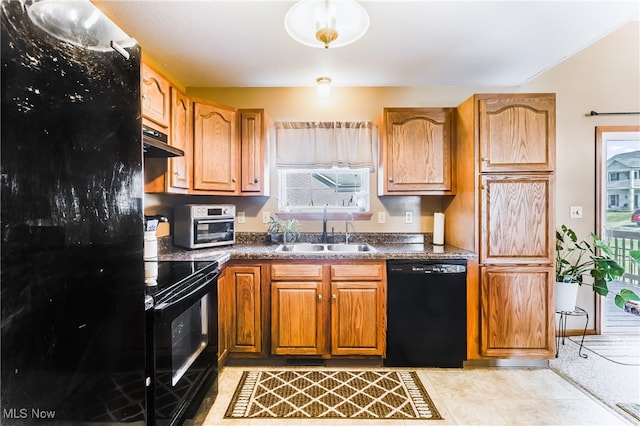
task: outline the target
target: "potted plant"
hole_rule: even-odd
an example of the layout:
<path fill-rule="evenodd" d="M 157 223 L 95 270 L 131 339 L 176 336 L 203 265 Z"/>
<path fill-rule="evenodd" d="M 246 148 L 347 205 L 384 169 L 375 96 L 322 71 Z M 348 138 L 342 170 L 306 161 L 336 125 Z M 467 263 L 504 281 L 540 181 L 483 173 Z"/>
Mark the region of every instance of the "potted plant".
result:
<path fill-rule="evenodd" d="M 295 219 L 288 219 L 287 223 L 283 227 L 284 243 L 286 244 L 295 242 L 299 238 L 300 234 L 298 230 L 299 222 Z"/>
<path fill-rule="evenodd" d="M 267 223 L 267 242 L 275 243 L 279 243 L 281 240 L 281 234 L 283 231 L 283 223 L 279 219 L 277 215 L 275 215 L 270 217 L 269 221 Z"/>
<path fill-rule="evenodd" d="M 609 292 L 607 283 L 616 278 L 621 277 L 624 273 L 624 268 L 617 263 L 610 248 L 592 232 L 586 238 L 579 241 L 574 231 L 563 224 L 560 229 L 556 231 L 556 257 L 555 268 L 556 290 L 556 311 L 574 311 L 578 285 L 587 284 L 583 281 L 585 275 L 590 275 L 593 280 L 591 284 L 593 291 L 605 297 Z"/>

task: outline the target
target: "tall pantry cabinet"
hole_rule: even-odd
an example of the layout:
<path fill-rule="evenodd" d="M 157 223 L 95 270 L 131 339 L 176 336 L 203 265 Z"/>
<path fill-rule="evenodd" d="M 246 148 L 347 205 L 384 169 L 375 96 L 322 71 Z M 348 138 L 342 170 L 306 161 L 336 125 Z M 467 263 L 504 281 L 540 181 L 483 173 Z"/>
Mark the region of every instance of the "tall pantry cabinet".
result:
<path fill-rule="evenodd" d="M 554 356 L 555 316 L 553 299 L 555 234 L 555 94 L 482 94 L 473 96 L 459 105 L 457 112 L 457 193 L 446 209 L 447 218 L 445 232 L 447 243 L 478 252 L 477 262 L 470 262 L 468 294 L 468 359 L 505 358 L 547 359 Z"/>

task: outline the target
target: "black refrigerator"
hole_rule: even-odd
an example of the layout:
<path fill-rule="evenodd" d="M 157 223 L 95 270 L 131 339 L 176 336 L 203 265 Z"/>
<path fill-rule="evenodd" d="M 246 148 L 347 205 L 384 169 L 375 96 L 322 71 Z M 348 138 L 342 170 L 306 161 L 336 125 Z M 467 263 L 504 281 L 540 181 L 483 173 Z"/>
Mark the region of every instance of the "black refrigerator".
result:
<path fill-rule="evenodd" d="M 140 87 L 140 49 L 135 40 L 127 47 L 102 48 L 89 36 L 76 35 L 77 28 L 61 28 L 47 33 L 27 11 L 34 1 L 2 1 L 1 217 L 1 398 L 0 425 L 60 424 L 145 423 L 145 327 L 143 241 L 143 183 Z M 75 2 L 56 2 L 64 8 Z M 64 36 L 77 38 L 68 42 Z"/>

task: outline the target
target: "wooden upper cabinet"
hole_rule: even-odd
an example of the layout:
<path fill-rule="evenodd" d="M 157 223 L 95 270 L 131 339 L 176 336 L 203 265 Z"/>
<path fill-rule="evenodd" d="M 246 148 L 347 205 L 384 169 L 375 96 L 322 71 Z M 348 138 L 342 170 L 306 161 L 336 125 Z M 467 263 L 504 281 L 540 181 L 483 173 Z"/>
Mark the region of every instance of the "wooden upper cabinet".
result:
<path fill-rule="evenodd" d="M 555 94 L 510 94 L 508 95 L 477 95 L 478 103 L 478 122 L 481 172 L 526 171 L 553 171 L 555 167 Z"/>
<path fill-rule="evenodd" d="M 170 123 L 170 83 L 166 78 L 143 62 L 141 66 L 141 71 L 142 83 L 141 87 L 142 105 L 142 114 L 144 119 L 144 123 L 167 133 Z"/>
<path fill-rule="evenodd" d="M 241 192 L 247 195 L 269 195 L 270 186 L 268 178 L 269 174 L 269 170 L 267 150 L 267 132 L 268 118 L 263 109 L 241 109 L 237 111 L 239 122 L 238 129 L 240 142 Z"/>
<path fill-rule="evenodd" d="M 487 174 L 481 176 L 481 222 L 480 263 L 503 264 L 550 264 L 554 263 L 555 236 L 553 215 L 555 214 L 553 189 L 554 185 L 554 176 L 550 174 L 505 175 Z"/>
<path fill-rule="evenodd" d="M 487 266 L 481 268 L 481 355 L 491 357 L 512 357 L 549 359 L 554 355 L 555 316 L 553 310 L 553 267 L 509 267 Z"/>
<path fill-rule="evenodd" d="M 440 195 L 453 194 L 452 158 L 453 120 L 455 108 L 385 108 L 382 115 L 379 183 L 379 195 L 412 195 L 431 194 Z"/>
<path fill-rule="evenodd" d="M 235 127 L 236 113 L 234 108 L 219 105 L 208 102 L 198 100 L 193 102 L 193 130 L 194 180 L 193 185 L 194 193 L 201 191 L 207 191 L 211 193 L 235 193 L 238 187 L 238 146 L 235 133 Z"/>
<path fill-rule="evenodd" d="M 184 151 L 185 155 L 180 157 L 173 157 L 169 158 L 169 187 L 166 192 L 189 192 L 191 178 L 192 148 L 191 111 L 189 98 L 183 93 L 179 91 L 175 88 L 171 86 L 171 145 Z"/>

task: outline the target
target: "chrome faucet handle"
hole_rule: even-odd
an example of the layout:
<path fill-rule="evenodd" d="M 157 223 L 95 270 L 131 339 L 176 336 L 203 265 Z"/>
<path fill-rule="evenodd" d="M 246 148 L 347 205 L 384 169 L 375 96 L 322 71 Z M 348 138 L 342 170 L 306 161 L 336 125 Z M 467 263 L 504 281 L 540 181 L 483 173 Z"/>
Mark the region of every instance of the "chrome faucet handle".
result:
<path fill-rule="evenodd" d="M 345 217 L 345 243 L 348 244 L 349 242 L 350 236 L 351 236 L 349 232 L 349 221 L 351 221 L 352 228 L 355 233 L 355 229 L 353 226 L 353 216 L 352 212 L 347 212 L 347 213 Z"/>

